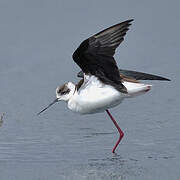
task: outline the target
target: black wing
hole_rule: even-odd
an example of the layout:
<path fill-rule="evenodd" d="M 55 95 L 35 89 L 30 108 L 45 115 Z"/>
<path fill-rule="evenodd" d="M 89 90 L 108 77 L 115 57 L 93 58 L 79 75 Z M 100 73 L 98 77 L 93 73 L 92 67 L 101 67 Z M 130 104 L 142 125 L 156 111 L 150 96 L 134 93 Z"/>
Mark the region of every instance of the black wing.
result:
<path fill-rule="evenodd" d="M 119 73 L 131 78 L 133 78 L 137 80 L 158 80 L 165 81 L 169 81 L 171 80 L 164 77 L 156 75 L 146 73 L 140 72 L 129 70 L 119 69 Z"/>
<path fill-rule="evenodd" d="M 136 80 L 156 80 L 167 81 L 171 81 L 170 79 L 160 76 L 147 73 L 140 72 L 129 70 L 119 69 L 119 74 L 128 78 L 132 78 Z M 77 75 L 77 77 L 79 77 L 83 78 L 83 71 L 80 71 Z"/>
<path fill-rule="evenodd" d="M 114 56 L 116 48 L 117 48 L 124 39 L 124 35 L 125 36 L 129 26 L 131 25 L 130 22 L 134 21 L 131 19 L 115 25 L 100 32 L 82 42 L 78 48 L 76 50 L 73 55 L 74 60 L 79 66 L 85 74 L 89 74 L 94 75 L 104 82 L 104 83 L 113 85 L 115 88 L 122 92 L 126 92 L 125 88 L 121 82 L 121 80 L 116 62 L 113 56 Z"/>

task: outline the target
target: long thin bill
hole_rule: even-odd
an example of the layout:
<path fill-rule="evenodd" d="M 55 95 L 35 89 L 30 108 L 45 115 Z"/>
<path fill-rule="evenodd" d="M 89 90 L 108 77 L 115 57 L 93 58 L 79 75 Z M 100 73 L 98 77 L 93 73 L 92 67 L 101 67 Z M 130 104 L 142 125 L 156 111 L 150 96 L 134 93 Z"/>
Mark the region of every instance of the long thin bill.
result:
<path fill-rule="evenodd" d="M 58 99 L 56 99 L 45 108 L 38 113 L 36 114 L 39 115 L 51 106 L 57 102 L 58 102 Z"/>

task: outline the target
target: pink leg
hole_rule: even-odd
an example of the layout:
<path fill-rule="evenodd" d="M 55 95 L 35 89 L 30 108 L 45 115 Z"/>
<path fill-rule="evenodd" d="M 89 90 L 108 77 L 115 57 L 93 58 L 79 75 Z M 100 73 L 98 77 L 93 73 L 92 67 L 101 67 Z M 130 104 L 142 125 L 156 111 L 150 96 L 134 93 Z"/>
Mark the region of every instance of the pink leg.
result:
<path fill-rule="evenodd" d="M 109 110 L 106 110 L 107 113 L 113 122 L 116 127 L 118 131 L 120 136 L 119 137 L 119 138 L 114 147 L 112 151 L 112 153 L 115 153 L 115 150 L 120 142 L 124 135 L 123 131 L 122 131 L 113 117 L 110 113 Z"/>

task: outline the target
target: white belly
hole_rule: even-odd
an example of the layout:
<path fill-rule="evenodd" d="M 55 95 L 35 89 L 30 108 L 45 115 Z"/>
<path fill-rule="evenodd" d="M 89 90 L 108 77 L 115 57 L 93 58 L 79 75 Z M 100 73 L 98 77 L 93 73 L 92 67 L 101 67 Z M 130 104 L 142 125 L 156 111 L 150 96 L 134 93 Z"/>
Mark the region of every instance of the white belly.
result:
<path fill-rule="evenodd" d="M 72 98 L 68 101 L 68 108 L 72 110 L 73 111 L 78 112 L 82 114 L 88 114 L 100 112 L 113 107 L 116 106 L 122 102 L 124 98 L 128 97 L 132 97 L 136 95 L 138 95 L 147 91 L 150 86 L 148 85 L 137 83 L 125 82 L 123 83 L 127 89 L 128 93 L 129 94 L 125 94 L 121 93 L 111 86 L 109 85 L 105 85 L 99 81 L 96 77 L 91 77 L 95 79 L 93 79 L 84 85 L 80 91 L 76 92 Z"/>
<path fill-rule="evenodd" d="M 120 104 L 123 99 L 123 98 L 122 94 L 110 86 L 106 85 L 103 87 L 92 87 L 87 89 L 81 90 L 81 92 L 73 97 L 68 103 L 68 107 L 72 110 L 78 112 L 82 114 L 89 114 L 94 113 L 101 112 L 105 110 Z"/>

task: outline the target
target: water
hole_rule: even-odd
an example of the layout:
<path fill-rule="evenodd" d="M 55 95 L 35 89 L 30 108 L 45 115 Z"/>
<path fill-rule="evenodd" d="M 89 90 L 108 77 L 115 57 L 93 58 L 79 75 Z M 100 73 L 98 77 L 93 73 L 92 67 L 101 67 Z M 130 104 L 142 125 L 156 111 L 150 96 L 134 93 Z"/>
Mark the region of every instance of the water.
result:
<path fill-rule="evenodd" d="M 167 1 L 159 2 L 154 1 L 138 4 L 133 4 L 128 1 L 123 3 L 109 1 L 104 3 L 95 1 L 88 2 L 82 1 L 73 2 L 53 1 L 49 2 L 41 1 L 2 1 L 0 3 L 0 89 L 0 113 L 3 117 L 0 123 L 0 172 L 2 180 L 12 180 L 16 179 L 37 180 L 103 179 L 107 180 L 142 179 L 152 179 L 175 180 L 180 178 L 180 139 L 179 134 L 180 120 L 180 110 L 179 49 L 179 31 L 180 23 L 174 20 L 179 17 L 179 1 L 173 1 L 170 5 Z M 105 27 L 128 18 L 134 17 L 135 21 L 122 46 L 118 49 L 116 57 L 119 65 L 123 68 L 148 72 L 166 76 L 173 80 L 169 82 L 147 82 L 153 84 L 152 90 L 145 95 L 124 101 L 121 105 L 111 110 L 112 114 L 118 122 L 125 135 L 115 154 L 110 153 L 118 138 L 118 134 L 111 121 L 105 113 L 81 116 L 68 110 L 65 103 L 58 103 L 39 116 L 35 114 L 54 99 L 56 86 L 70 80 L 77 82 L 76 74 L 80 69 L 71 61 L 71 54 L 82 40 Z M 161 7 L 161 13 L 158 12 Z"/>

